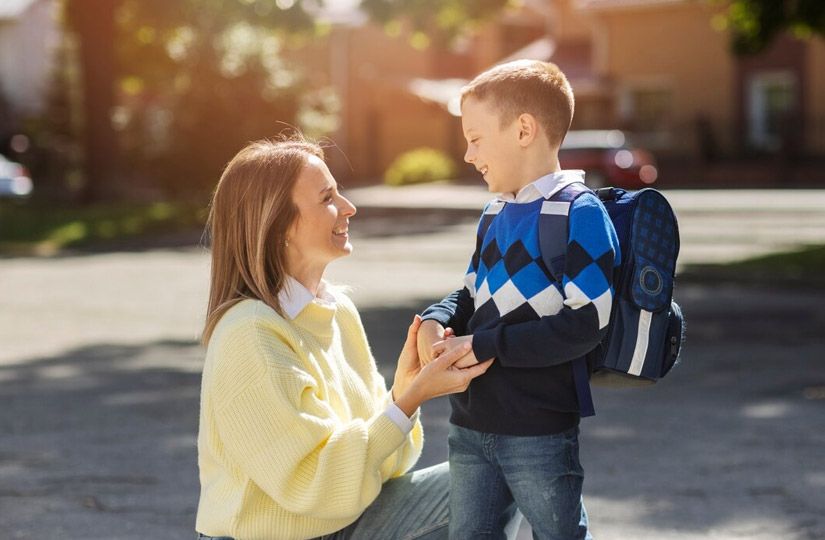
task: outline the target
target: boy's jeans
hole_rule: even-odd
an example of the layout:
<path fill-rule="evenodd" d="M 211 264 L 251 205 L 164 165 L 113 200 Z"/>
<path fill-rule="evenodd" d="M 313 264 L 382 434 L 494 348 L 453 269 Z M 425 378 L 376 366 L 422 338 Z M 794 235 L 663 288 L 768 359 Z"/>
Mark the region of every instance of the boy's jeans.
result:
<path fill-rule="evenodd" d="M 587 516 L 582 500 L 583 471 L 578 458 L 578 427 L 560 434 L 544 436 L 512 436 L 483 433 L 450 424 L 449 439 L 449 456 L 451 479 L 450 510 L 451 516 L 449 530 L 451 540 L 463 540 L 516 538 L 512 523 L 519 509 L 531 525 L 534 539 L 554 540 L 591 539 L 587 525 Z"/>

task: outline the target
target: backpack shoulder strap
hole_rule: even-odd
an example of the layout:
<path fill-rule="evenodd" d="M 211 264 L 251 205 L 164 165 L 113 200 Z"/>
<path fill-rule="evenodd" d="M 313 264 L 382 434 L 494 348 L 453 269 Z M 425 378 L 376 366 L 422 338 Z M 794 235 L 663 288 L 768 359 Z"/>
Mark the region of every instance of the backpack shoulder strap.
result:
<path fill-rule="evenodd" d="M 539 219 L 539 244 L 543 262 L 552 275 L 557 281 L 561 282 L 564 270 L 569 230 L 568 222 L 570 208 L 577 198 L 585 193 L 593 193 L 590 189 L 582 183 L 577 182 L 565 186 L 543 202 Z M 588 367 L 585 356 L 572 361 L 573 378 L 581 417 L 593 416 L 595 412 L 589 384 Z"/>
<path fill-rule="evenodd" d="M 561 281 L 564 268 L 564 261 L 567 247 L 568 235 L 568 221 L 570 208 L 577 198 L 585 193 L 592 193 L 592 190 L 579 181 L 567 185 L 544 201 L 542 205 L 539 221 L 539 246 L 544 264 L 557 281 Z"/>

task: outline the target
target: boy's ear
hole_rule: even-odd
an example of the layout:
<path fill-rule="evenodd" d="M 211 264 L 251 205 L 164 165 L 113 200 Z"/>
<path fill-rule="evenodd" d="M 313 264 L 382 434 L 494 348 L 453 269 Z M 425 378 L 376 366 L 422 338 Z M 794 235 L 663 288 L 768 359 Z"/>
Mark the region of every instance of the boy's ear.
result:
<path fill-rule="evenodd" d="M 530 144 L 537 136 L 538 124 L 535 117 L 533 115 L 526 113 L 522 113 L 517 119 L 519 131 L 519 138 L 518 138 L 520 146 L 524 147 Z"/>

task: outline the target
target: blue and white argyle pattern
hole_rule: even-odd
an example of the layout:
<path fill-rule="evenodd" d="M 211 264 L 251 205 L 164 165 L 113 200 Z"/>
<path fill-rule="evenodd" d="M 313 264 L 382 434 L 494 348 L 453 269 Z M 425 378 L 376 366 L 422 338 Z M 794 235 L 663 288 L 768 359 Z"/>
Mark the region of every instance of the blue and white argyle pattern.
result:
<path fill-rule="evenodd" d="M 551 206 L 545 205 L 543 199 L 521 204 L 496 202 L 489 204 L 482 219 L 492 220 L 484 236 L 480 240 L 465 277 L 465 284 L 473 297 L 475 307 L 473 327 L 488 327 L 499 320 L 516 322 L 557 314 L 565 305 L 575 310 L 591 304 L 595 309 L 600 329 L 608 325 L 613 295 L 612 278 L 618 243 L 608 216 L 595 196 L 586 194 L 577 198 L 571 209 L 569 203 L 556 203 Z M 557 282 L 545 265 L 539 245 L 539 217 L 542 211 L 550 211 L 556 214 L 569 212 L 569 234 L 562 282 Z"/>

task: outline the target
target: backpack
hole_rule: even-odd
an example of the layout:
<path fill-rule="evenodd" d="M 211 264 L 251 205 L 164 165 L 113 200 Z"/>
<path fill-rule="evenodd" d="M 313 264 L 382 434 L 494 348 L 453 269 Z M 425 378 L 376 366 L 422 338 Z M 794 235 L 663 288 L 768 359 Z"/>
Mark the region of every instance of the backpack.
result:
<path fill-rule="evenodd" d="M 673 299 L 675 270 L 679 247 L 678 223 L 670 204 L 660 192 L 650 187 L 634 192 L 607 186 L 595 192 L 604 205 L 617 233 L 621 251 L 621 263 L 614 274 L 614 294 L 607 334 L 597 347 L 582 360 L 573 361 L 573 370 L 582 417 L 594 414 L 587 374 L 591 384 L 605 386 L 638 386 L 651 384 L 667 374 L 678 361 L 684 338 L 684 318 L 680 307 Z M 566 250 L 568 215 L 542 214 L 539 231 L 543 262 L 553 276 L 560 281 L 564 267 L 564 254 Z M 548 200 L 572 203 L 581 194 L 593 191 L 580 182 L 565 186 Z"/>

